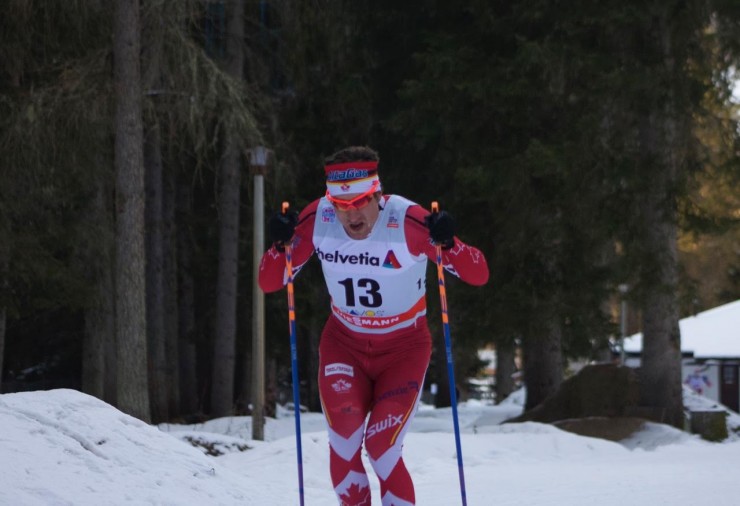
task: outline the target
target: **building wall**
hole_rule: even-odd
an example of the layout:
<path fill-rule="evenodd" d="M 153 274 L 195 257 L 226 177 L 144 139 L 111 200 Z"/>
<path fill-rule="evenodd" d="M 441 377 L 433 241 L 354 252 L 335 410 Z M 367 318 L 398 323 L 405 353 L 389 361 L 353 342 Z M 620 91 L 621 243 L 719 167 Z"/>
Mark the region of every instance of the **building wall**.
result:
<path fill-rule="evenodd" d="M 726 360 L 726 361 L 714 359 L 698 362 L 693 358 L 684 358 L 682 365 L 682 376 L 684 384 L 690 386 L 696 390 L 700 389 L 703 396 L 722 404 L 736 411 L 740 403 L 740 389 L 736 383 L 732 388 L 724 388 L 735 393 L 732 399 L 722 398 L 723 383 L 722 372 L 722 364 L 735 368 L 734 381 L 740 381 L 738 359 Z M 640 357 L 635 355 L 627 355 L 625 362 L 626 367 L 639 368 L 641 364 Z"/>

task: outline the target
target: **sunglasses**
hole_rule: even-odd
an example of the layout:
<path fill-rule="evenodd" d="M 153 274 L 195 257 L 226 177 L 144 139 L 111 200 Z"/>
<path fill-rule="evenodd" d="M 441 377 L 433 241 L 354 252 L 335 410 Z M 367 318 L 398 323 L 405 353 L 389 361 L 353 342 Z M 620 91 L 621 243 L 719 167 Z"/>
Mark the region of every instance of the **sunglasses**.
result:
<path fill-rule="evenodd" d="M 375 181 L 372 186 L 368 191 L 349 200 L 337 199 L 330 195 L 329 191 L 326 192 L 326 197 L 334 206 L 337 210 L 341 211 L 360 210 L 364 208 L 372 202 L 374 198 L 374 194 L 379 186 L 379 182 Z"/>

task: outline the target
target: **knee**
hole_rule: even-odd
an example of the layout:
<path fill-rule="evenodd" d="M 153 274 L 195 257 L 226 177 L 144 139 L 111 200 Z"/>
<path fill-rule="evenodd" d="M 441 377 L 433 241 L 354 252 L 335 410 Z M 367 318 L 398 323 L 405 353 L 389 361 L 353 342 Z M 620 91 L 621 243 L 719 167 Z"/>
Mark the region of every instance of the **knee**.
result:
<path fill-rule="evenodd" d="M 372 461 L 376 461 L 382 458 L 389 458 L 396 460 L 401 457 L 402 451 L 402 444 L 396 440 L 396 444 L 392 444 L 388 439 L 383 440 L 369 441 L 366 438 L 365 443 L 365 450 Z"/>
<path fill-rule="evenodd" d="M 403 438 L 405 422 L 403 414 L 399 414 L 391 412 L 382 418 L 369 420 L 365 432 L 365 446 L 369 456 L 373 459 L 377 459 L 386 453 L 391 449 L 396 448 L 400 455 L 401 441 Z"/>

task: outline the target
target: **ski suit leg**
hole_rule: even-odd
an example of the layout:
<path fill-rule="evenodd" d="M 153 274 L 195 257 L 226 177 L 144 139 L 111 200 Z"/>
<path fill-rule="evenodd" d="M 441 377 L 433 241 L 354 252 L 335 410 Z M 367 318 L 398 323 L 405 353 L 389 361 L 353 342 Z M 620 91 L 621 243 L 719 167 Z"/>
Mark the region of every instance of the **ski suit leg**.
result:
<path fill-rule="evenodd" d="M 425 327 L 393 350 L 382 356 L 382 360 L 375 360 L 376 367 L 371 368 L 375 377 L 373 395 L 373 404 L 366 428 L 365 445 L 371 464 L 380 481 L 382 506 L 411 506 L 415 504 L 415 495 L 413 483 L 402 457 L 403 440 L 418 407 L 431 352 L 431 340 Z"/>
<path fill-rule="evenodd" d="M 332 331 L 333 325 L 327 324 L 322 335 L 319 352 L 319 389 L 323 410 L 327 421 L 330 447 L 330 475 L 340 506 L 369 506 L 371 501 L 369 482 L 362 460 L 362 445 L 365 427 L 365 419 L 370 407 L 372 398 L 372 382 L 364 371 L 362 356 L 352 349 L 339 345 Z"/>
<path fill-rule="evenodd" d="M 362 462 L 362 450 L 363 440 L 371 463 L 379 479 L 383 506 L 413 506 L 415 502 L 413 483 L 402 459 L 403 440 L 417 408 L 431 354 L 431 337 L 425 322 L 400 336 L 387 340 L 360 335 L 348 335 L 342 324 L 330 317 L 322 334 L 319 349 L 319 389 L 324 413 L 327 421 L 330 447 L 330 472 L 333 485 L 341 506 L 370 506 L 371 497 L 368 478 Z"/>

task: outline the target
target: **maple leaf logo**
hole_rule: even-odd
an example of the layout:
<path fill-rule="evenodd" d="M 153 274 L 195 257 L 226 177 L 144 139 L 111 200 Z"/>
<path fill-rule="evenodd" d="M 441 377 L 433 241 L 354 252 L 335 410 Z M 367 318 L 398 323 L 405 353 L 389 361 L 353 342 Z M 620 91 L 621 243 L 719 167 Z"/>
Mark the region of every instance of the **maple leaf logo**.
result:
<path fill-rule="evenodd" d="M 361 487 L 355 483 L 350 486 L 347 490 L 346 493 L 339 496 L 341 500 L 341 506 L 371 506 L 370 498 L 371 499 L 369 487 Z"/>

